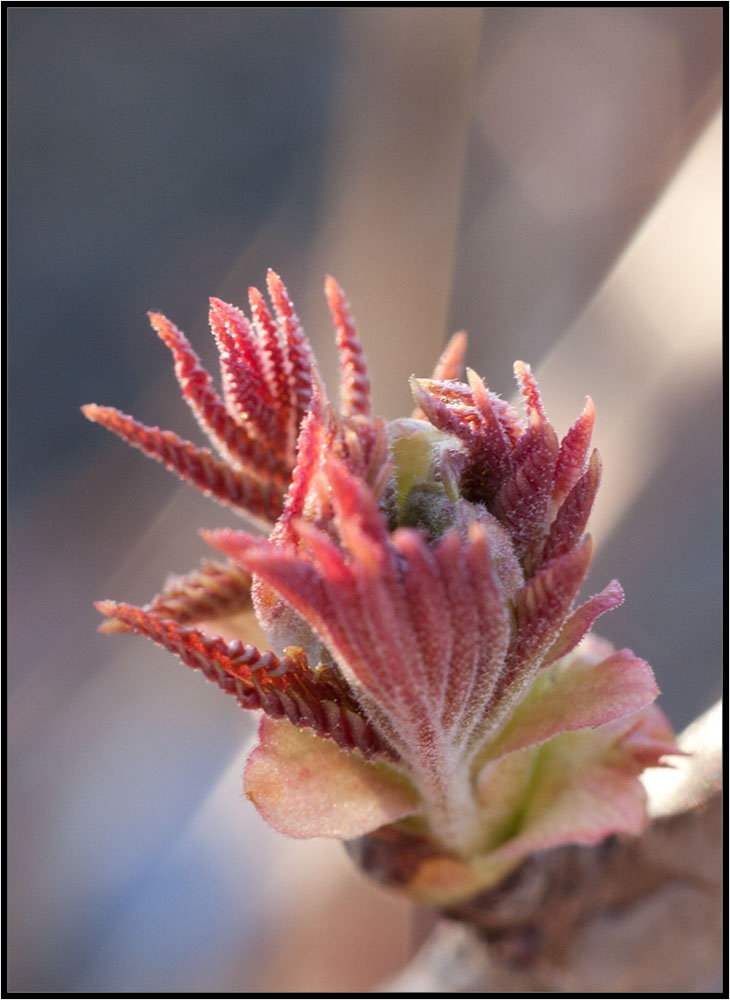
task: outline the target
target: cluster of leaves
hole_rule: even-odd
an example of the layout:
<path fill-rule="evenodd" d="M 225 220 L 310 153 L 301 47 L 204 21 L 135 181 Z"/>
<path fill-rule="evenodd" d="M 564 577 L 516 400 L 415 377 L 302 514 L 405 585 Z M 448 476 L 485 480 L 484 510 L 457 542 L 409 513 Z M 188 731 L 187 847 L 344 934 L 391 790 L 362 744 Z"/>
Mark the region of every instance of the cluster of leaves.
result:
<path fill-rule="evenodd" d="M 333 278 L 325 284 L 340 360 L 339 408 L 331 404 L 291 301 L 278 275 L 268 272 L 270 307 L 257 289 L 249 290 L 250 315 L 212 299 L 209 321 L 221 355 L 222 396 L 181 332 L 160 314 L 151 315 L 152 325 L 171 350 L 182 392 L 218 454 L 106 407 L 88 405 L 83 412 L 220 501 L 267 527 L 268 537 L 232 529 L 204 535 L 227 558 L 174 581 L 145 608 L 101 601 L 106 631 L 135 631 L 166 647 L 251 709 L 263 709 L 259 742 L 246 765 L 245 791 L 273 827 L 295 836 L 357 837 L 389 824 L 427 839 L 435 847 L 406 887 L 420 899 L 447 905 L 500 877 L 529 852 L 567 842 L 590 843 L 616 831 L 638 833 L 647 819 L 638 773 L 673 750 L 672 733 L 654 701 L 658 692 L 650 667 L 628 650 L 617 651 L 588 633 L 597 617 L 624 599 L 616 580 L 576 608 L 576 598 L 592 558 L 586 525 L 600 479 L 600 460 L 590 446 L 594 415 L 591 400 L 560 442 L 546 416 L 535 381 L 526 364 L 514 365 L 526 416 L 493 394 L 473 371 L 461 382 L 466 335 L 452 337 L 431 379 L 413 379 L 414 415 L 387 424 L 371 414 L 369 378 L 348 303 Z M 272 649 L 261 652 L 237 633 L 241 613 L 251 602 Z"/>

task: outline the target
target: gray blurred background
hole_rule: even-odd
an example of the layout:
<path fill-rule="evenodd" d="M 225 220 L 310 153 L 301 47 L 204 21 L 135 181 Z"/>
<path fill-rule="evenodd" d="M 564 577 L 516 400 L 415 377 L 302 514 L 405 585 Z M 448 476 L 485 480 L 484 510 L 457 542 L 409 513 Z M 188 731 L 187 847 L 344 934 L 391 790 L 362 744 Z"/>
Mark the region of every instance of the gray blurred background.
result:
<path fill-rule="evenodd" d="M 538 373 L 549 414 L 562 434 L 592 394 L 605 478 L 592 527 L 599 547 L 586 594 L 619 576 L 628 602 L 601 622 L 601 632 L 651 661 L 663 692 L 661 704 L 679 729 L 719 696 L 721 681 L 721 160 L 722 8 L 718 6 L 584 7 L 8 7 L 9 350 L 8 988 L 17 992 L 368 991 L 404 961 L 424 927 L 425 916 L 360 879 L 336 843 L 288 841 L 264 826 L 241 792 L 242 759 L 254 725 L 231 700 L 142 639 L 99 637 L 93 599 L 148 600 L 170 571 L 185 572 L 205 553 L 196 528 L 230 525 L 232 516 L 81 417 L 80 404 L 99 401 L 197 439 L 191 416 L 178 398 L 167 351 L 147 327 L 146 309 L 161 309 L 186 331 L 205 361 L 215 364 L 205 313 L 210 294 L 244 305 L 247 285 L 263 283 L 268 265 L 283 275 L 332 385 L 336 372 L 321 280 L 330 270 L 349 293 L 369 359 L 378 412 L 392 418 L 410 410 L 407 376 L 428 374 L 449 332 L 470 331 L 469 362 L 496 392 L 512 395 L 511 362 L 526 359 Z"/>

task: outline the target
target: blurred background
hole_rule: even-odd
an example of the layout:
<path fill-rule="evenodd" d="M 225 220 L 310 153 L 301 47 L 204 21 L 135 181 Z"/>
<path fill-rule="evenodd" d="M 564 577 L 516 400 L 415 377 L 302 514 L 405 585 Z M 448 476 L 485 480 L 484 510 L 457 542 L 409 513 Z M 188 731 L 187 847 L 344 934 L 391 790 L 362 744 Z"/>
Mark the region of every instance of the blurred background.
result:
<path fill-rule="evenodd" d="M 80 416 L 84 402 L 107 403 L 197 440 L 192 418 L 177 393 L 167 350 L 147 327 L 146 310 L 159 308 L 184 329 L 210 367 L 216 364 L 205 315 L 210 294 L 244 306 L 248 284 L 262 285 L 269 265 L 283 275 L 331 384 L 335 375 L 333 337 L 322 293 L 323 275 L 332 272 L 349 294 L 369 360 L 377 410 L 388 418 L 409 412 L 408 375 L 428 375 L 447 336 L 460 327 L 470 331 L 469 363 L 502 395 L 513 394 L 511 363 L 521 357 L 536 369 L 551 420 L 562 434 L 592 394 L 605 475 L 592 526 L 599 547 L 586 594 L 619 576 L 628 602 L 600 622 L 602 633 L 651 661 L 663 692 L 661 704 L 679 729 L 719 696 L 721 681 L 721 461 L 722 8 L 718 6 L 486 7 L 11 7 L 7 10 L 9 165 L 9 560 L 7 988 L 19 992 L 369 991 L 407 959 L 429 918 L 364 881 L 333 842 L 290 842 L 267 828 L 241 793 L 241 773 L 254 722 L 217 690 L 142 639 L 100 637 L 94 598 L 146 602 L 169 573 L 189 570 L 205 552 L 196 528 L 229 526 L 231 515 Z"/>

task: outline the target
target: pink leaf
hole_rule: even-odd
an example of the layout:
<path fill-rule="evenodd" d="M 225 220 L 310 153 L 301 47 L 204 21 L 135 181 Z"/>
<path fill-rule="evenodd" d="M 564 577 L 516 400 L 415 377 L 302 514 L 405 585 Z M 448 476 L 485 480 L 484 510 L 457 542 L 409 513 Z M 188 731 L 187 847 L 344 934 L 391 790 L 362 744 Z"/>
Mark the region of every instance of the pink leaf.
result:
<path fill-rule="evenodd" d="M 238 614 L 251 606 L 251 574 L 233 563 L 223 564 L 206 559 L 199 569 L 185 575 L 168 579 L 162 592 L 154 597 L 142 610 L 159 618 L 171 619 L 181 624 L 189 624 L 223 618 Z M 99 631 L 110 633 L 126 631 L 126 626 L 117 619 L 112 619 L 100 626 Z"/>
<path fill-rule="evenodd" d="M 519 831 L 491 854 L 492 858 L 517 859 L 535 851 L 570 843 L 592 845 L 612 834 L 619 833 L 639 835 L 647 825 L 646 796 L 643 787 L 633 774 L 600 762 L 592 763 L 581 761 L 576 739 L 583 734 L 568 734 L 558 739 L 566 741 L 559 754 L 549 746 L 545 750 L 546 760 L 539 763 L 540 777 L 536 793 L 521 818 Z M 566 761 L 564 751 L 574 759 Z M 572 747 L 566 744 L 572 737 Z"/>
<path fill-rule="evenodd" d="M 467 335 L 463 330 L 456 333 L 451 337 L 439 358 L 432 375 L 432 379 L 436 381 L 445 381 L 459 379 L 462 375 L 467 345 Z"/>
<path fill-rule="evenodd" d="M 296 838 L 323 837 L 351 839 L 413 814 L 418 810 L 418 797 L 409 784 L 391 767 L 366 761 L 358 753 L 345 753 L 335 746 L 289 724 L 264 718 L 259 729 L 260 743 L 249 757 L 244 776 L 244 791 L 268 823 L 281 832 Z"/>
<path fill-rule="evenodd" d="M 212 296 L 209 301 L 209 323 L 220 353 L 234 360 L 245 371 L 257 394 L 271 405 L 272 399 L 265 382 L 263 360 L 258 340 L 247 319 L 241 310 Z M 227 374 L 226 367 L 223 374 Z"/>
<path fill-rule="evenodd" d="M 599 593 L 590 598 L 576 609 L 567 619 L 560 632 L 550 648 L 545 655 L 542 665 L 546 666 L 570 652 L 588 632 L 597 618 L 606 612 L 617 607 L 623 602 L 624 596 L 623 590 L 618 580 L 613 580 Z"/>
<path fill-rule="evenodd" d="M 129 604 L 106 601 L 97 603 L 98 610 L 106 616 L 121 623 L 125 629 L 145 636 L 179 657 L 183 662 L 232 695 L 247 709 L 260 709 L 274 718 L 286 718 L 295 726 L 310 727 L 321 737 L 329 738 L 345 749 L 357 748 L 368 757 L 373 754 L 392 755 L 390 749 L 360 712 L 347 687 L 333 670 L 325 669 L 316 674 L 310 669 L 305 653 L 297 647 L 288 647 L 281 659 L 269 651 L 262 653 L 254 646 L 238 640 L 228 643 L 221 637 L 208 635 L 197 628 L 185 627 L 172 620 L 159 618 L 143 609 Z"/>
<path fill-rule="evenodd" d="M 289 386 L 290 364 L 284 349 L 283 338 L 272 316 L 260 291 L 254 287 L 250 287 L 248 293 L 253 325 L 258 337 L 262 359 L 265 383 L 273 403 L 273 410 L 277 423 L 277 440 L 284 443 L 286 456 L 293 461 L 295 440 L 297 433 L 296 416 L 291 403 Z"/>
<path fill-rule="evenodd" d="M 595 409 L 591 398 L 587 397 L 583 412 L 561 441 L 556 466 L 552 498 L 555 505 L 560 505 L 584 471 L 595 418 Z"/>
<path fill-rule="evenodd" d="M 463 330 L 454 334 L 450 339 L 439 358 L 431 376 L 431 381 L 438 382 L 457 380 L 462 376 L 467 345 L 467 335 Z M 427 419 L 424 412 L 419 405 L 411 412 L 411 419 Z"/>
<path fill-rule="evenodd" d="M 514 411 L 498 397 L 488 391 L 479 377 L 469 370 L 469 386 L 456 382 L 441 382 L 425 379 L 411 379 L 412 394 L 425 418 L 436 428 L 459 439 L 465 446 L 466 467 L 462 484 L 463 490 L 468 497 L 489 504 L 496 493 L 500 490 L 512 468 L 512 449 L 521 432 Z"/>
<path fill-rule="evenodd" d="M 527 411 L 529 424 L 536 427 L 546 423 L 546 417 L 536 380 L 533 375 L 530 366 L 521 361 L 515 361 L 513 368 Z"/>
<path fill-rule="evenodd" d="M 444 432 L 458 437 L 466 443 L 471 444 L 475 439 L 474 426 L 479 424 L 471 393 L 467 386 L 457 382 L 442 382 L 421 378 L 412 378 L 410 381 L 412 394 L 421 411 L 433 426 Z"/>
<path fill-rule="evenodd" d="M 392 540 L 404 564 L 403 584 L 409 617 L 422 653 L 425 668 L 423 680 L 429 701 L 436 705 L 443 702 L 447 689 L 447 664 L 451 662 L 453 634 L 446 612 L 448 604 L 444 583 L 433 553 L 420 532 L 410 528 L 400 528 L 392 535 Z"/>
<path fill-rule="evenodd" d="M 365 359 L 348 302 L 342 290 L 336 281 L 329 274 L 325 280 L 325 293 L 329 308 L 332 314 L 336 331 L 338 352 L 340 356 L 340 411 L 346 417 L 355 415 L 370 416 L 370 386 Z"/>
<path fill-rule="evenodd" d="M 88 404 L 81 409 L 89 420 L 101 424 L 135 447 L 164 464 L 181 478 L 191 483 L 204 493 L 212 496 L 221 503 L 238 508 L 247 514 L 270 524 L 279 517 L 282 507 L 282 495 L 274 484 L 260 481 L 214 457 L 208 449 L 201 448 L 169 431 L 147 426 L 114 408 Z"/>
<path fill-rule="evenodd" d="M 274 536 L 277 540 L 297 541 L 291 523 L 297 518 L 303 516 L 306 503 L 310 503 L 309 516 L 313 519 L 320 519 L 324 517 L 329 502 L 324 498 L 317 509 L 311 509 L 311 501 L 316 498 L 315 479 L 334 446 L 336 432 L 335 417 L 320 381 L 315 377 L 313 383 L 313 393 L 309 409 L 302 423 L 297 443 L 296 462 L 293 469 L 282 516 L 276 527 Z"/>
<path fill-rule="evenodd" d="M 665 756 L 684 756 L 685 752 L 678 748 L 674 734 L 668 720 L 658 705 L 653 704 L 629 721 L 622 736 L 619 753 L 624 767 L 638 775 L 644 768 L 671 766 L 661 759 Z"/>
<path fill-rule="evenodd" d="M 659 693 L 650 666 L 627 649 L 615 652 L 599 662 L 589 646 L 585 653 L 578 653 L 540 674 L 526 698 L 517 707 L 506 726 L 489 750 L 489 758 L 493 759 L 531 745 L 541 743 L 562 732 L 600 725 L 630 715 L 651 704 Z"/>
<path fill-rule="evenodd" d="M 281 279 L 272 269 L 267 274 L 267 286 L 283 338 L 288 359 L 290 400 L 294 416 L 293 428 L 296 434 L 308 408 L 312 392 L 312 369 L 316 370 L 316 362 L 286 288 Z"/>
<path fill-rule="evenodd" d="M 490 476 L 494 479 L 495 485 L 500 485 L 509 474 L 512 468 L 512 444 L 503 423 L 504 404 L 494 393 L 490 393 L 481 378 L 470 368 L 467 372 L 469 384 L 472 390 L 474 402 L 481 419 L 480 437 L 484 443 L 485 457 Z"/>
<path fill-rule="evenodd" d="M 198 357 L 182 332 L 161 314 L 150 313 L 149 318 L 154 329 L 172 352 L 175 359 L 175 372 L 184 397 L 190 406 L 201 427 L 211 440 L 219 452 L 235 466 L 242 466 L 248 473 L 264 478 L 272 478 L 279 486 L 285 481 L 286 471 L 276 460 L 271 450 L 264 447 L 260 441 L 248 434 L 244 427 L 236 422 L 214 388 L 209 374 L 202 366 Z"/>
<path fill-rule="evenodd" d="M 446 732 L 454 728 L 460 720 L 464 712 L 470 708 L 468 698 L 478 671 L 482 651 L 479 619 L 467 562 L 464 556 L 464 547 L 458 534 L 452 530 L 442 538 L 434 552 L 438 567 L 440 579 L 446 595 L 446 600 L 440 612 L 448 626 L 450 634 L 450 658 L 442 664 L 444 676 L 443 706 L 439 705 L 440 713 L 440 726 Z"/>
<path fill-rule="evenodd" d="M 495 512 L 500 520 L 508 529 L 513 538 L 516 552 L 522 560 L 530 553 L 532 546 L 539 542 L 545 529 L 549 508 L 550 495 L 558 446 L 555 432 L 549 424 L 538 422 L 537 411 L 532 410 L 534 425 L 529 427 L 515 449 L 513 457 L 515 465 L 514 470 L 501 486 L 495 502 Z"/>
<path fill-rule="evenodd" d="M 566 553 L 578 543 L 585 529 L 600 481 L 601 465 L 598 452 L 594 449 L 587 470 L 577 481 L 558 510 L 544 545 L 539 565 L 543 565 L 555 558 Z"/>
<path fill-rule="evenodd" d="M 332 559 L 319 567 L 295 554 L 292 549 L 274 545 L 240 532 L 222 531 L 203 533 L 207 541 L 249 569 L 268 584 L 309 624 L 341 664 L 352 672 L 348 679 L 350 683 L 354 680 L 384 697 L 394 696 L 395 681 L 386 664 L 382 665 L 383 674 L 379 676 L 381 665 L 374 653 L 376 639 L 364 619 L 361 602 L 350 571 L 345 565 L 341 553 L 323 534 L 310 526 L 306 528 L 302 525 L 304 542 L 318 553 L 326 547 Z"/>
<path fill-rule="evenodd" d="M 581 546 L 553 561 L 534 575 L 513 597 L 514 622 L 513 638 L 497 694 L 498 701 L 510 701 L 522 690 L 560 630 L 590 564 L 592 549 L 591 536 L 586 536 Z M 497 707 L 492 705 L 490 711 Z"/>
<path fill-rule="evenodd" d="M 265 377 L 265 360 L 260 344 L 243 313 L 238 309 L 215 298 L 210 299 L 209 323 L 216 340 L 221 359 L 221 369 L 227 407 L 241 425 L 245 427 L 251 437 L 266 441 L 266 451 L 270 454 L 272 465 L 280 468 L 286 476 L 290 468 L 286 459 L 286 440 L 280 437 L 276 410 Z"/>

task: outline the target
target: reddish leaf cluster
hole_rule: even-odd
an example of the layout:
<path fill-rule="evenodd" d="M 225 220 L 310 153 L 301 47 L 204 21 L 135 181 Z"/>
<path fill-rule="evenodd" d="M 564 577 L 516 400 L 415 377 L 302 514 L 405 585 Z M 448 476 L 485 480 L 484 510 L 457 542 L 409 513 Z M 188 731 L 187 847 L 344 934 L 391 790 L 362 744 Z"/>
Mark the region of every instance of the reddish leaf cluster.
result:
<path fill-rule="evenodd" d="M 430 379 L 411 380 L 417 408 L 411 418 L 386 424 L 370 414 L 370 383 L 349 305 L 333 278 L 324 284 L 340 360 L 339 410 L 330 403 L 302 328 L 281 279 L 268 272 L 269 307 L 258 289 L 249 289 L 250 317 L 217 299 L 211 300 L 210 325 L 221 356 L 221 395 L 183 334 L 161 314 L 151 314 L 152 326 L 172 352 L 182 393 L 218 455 L 107 407 L 88 405 L 84 412 L 207 493 L 271 529 L 267 538 L 229 529 L 205 537 L 229 558 L 174 580 L 145 608 L 101 601 L 105 631 L 135 631 L 166 647 L 248 707 L 282 723 L 266 723 L 247 771 L 247 792 L 272 824 L 295 835 L 351 835 L 415 813 L 430 837 L 456 855 L 419 873 L 419 892 L 438 896 L 442 882 L 470 892 L 526 851 L 568 840 L 587 842 L 614 830 L 638 830 L 644 815 L 642 794 L 634 776 L 671 749 L 671 734 L 657 709 L 648 710 L 657 693 L 650 667 L 627 650 L 615 652 L 598 641 L 573 654 L 599 616 L 624 598 L 616 580 L 577 608 L 574 603 L 591 561 L 591 540 L 584 532 L 600 479 L 600 457 L 589 448 L 595 413 L 591 400 L 560 442 L 549 422 L 528 366 L 514 365 L 526 418 L 488 389 L 473 371 L 461 382 L 466 335 L 454 335 Z M 250 600 L 274 652 L 221 637 L 236 631 Z M 586 820 L 585 804 L 610 787 L 617 801 Z M 327 783 L 350 790 L 346 804 L 333 803 Z M 455 869 L 455 856 L 479 859 L 475 868 Z M 535 792 L 537 759 L 547 778 Z M 299 789 L 293 801 L 281 788 L 291 781 Z"/>
<path fill-rule="evenodd" d="M 176 326 L 159 313 L 150 313 L 152 327 L 172 352 L 181 393 L 221 458 L 168 431 L 145 425 L 111 407 L 88 404 L 82 408 L 87 418 L 104 426 L 219 501 L 236 508 L 250 518 L 271 525 L 278 520 L 277 534 L 290 537 L 292 519 L 302 515 L 310 490 L 313 470 L 323 453 L 334 447 L 366 475 L 370 464 L 379 467 L 385 456 L 380 422 L 370 421 L 369 384 L 365 363 L 347 301 L 334 279 L 327 278 L 326 294 L 335 325 L 341 370 L 341 413 L 337 418 L 331 408 L 324 421 L 317 366 L 284 284 L 272 270 L 266 278 L 272 309 L 257 288 L 249 289 L 251 322 L 240 310 L 217 299 L 210 299 L 210 326 L 219 348 L 223 394 L 219 395 L 188 340 Z M 108 619 L 100 628 L 107 633 L 132 631 L 154 640 L 237 698 L 244 708 L 258 709 L 333 739 L 342 749 L 357 749 L 367 755 L 392 753 L 368 721 L 335 669 L 313 671 L 301 649 L 291 646 L 291 655 L 280 658 L 239 642 L 228 644 L 191 627 L 194 623 L 222 622 L 250 606 L 251 574 L 233 561 L 223 564 L 207 560 L 200 570 L 174 580 L 144 608 L 108 601 L 96 605 Z M 309 427 L 301 436 L 297 461 L 296 444 L 301 426 Z"/>

